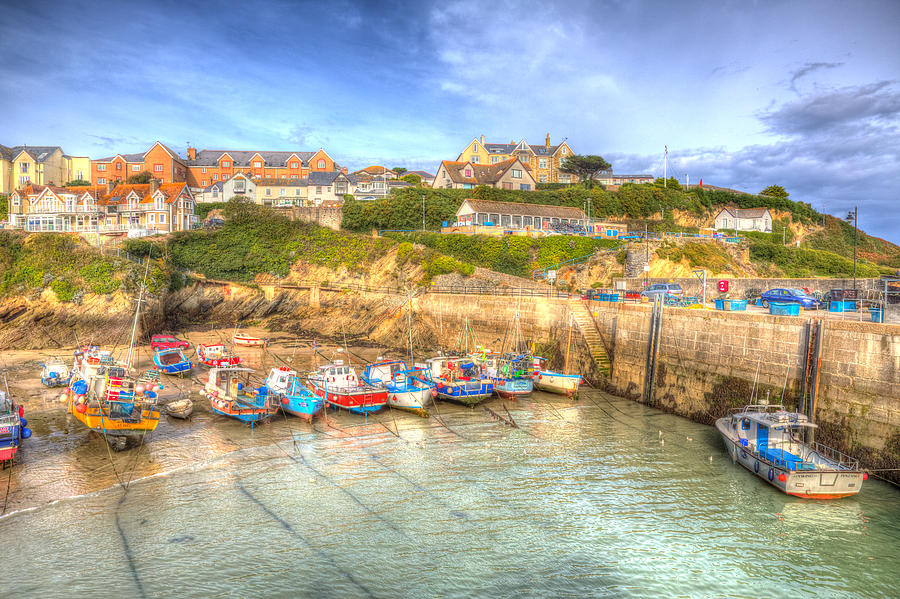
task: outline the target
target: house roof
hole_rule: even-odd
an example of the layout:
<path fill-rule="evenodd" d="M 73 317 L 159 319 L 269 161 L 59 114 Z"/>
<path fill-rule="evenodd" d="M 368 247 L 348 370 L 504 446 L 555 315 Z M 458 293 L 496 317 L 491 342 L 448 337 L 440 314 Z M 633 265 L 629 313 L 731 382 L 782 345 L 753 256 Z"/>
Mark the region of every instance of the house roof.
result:
<path fill-rule="evenodd" d="M 313 171 L 309 173 L 308 180 L 308 185 L 331 185 L 335 180 L 341 176 L 347 177 L 340 171 Z"/>
<path fill-rule="evenodd" d="M 9 148 L 1 147 L 9 151 L 9 156 L 6 160 L 14 160 L 20 153 L 25 152 L 35 161 L 41 163 L 51 156 L 56 150 L 62 151 L 59 146 L 14 146 Z"/>
<path fill-rule="evenodd" d="M 530 168 L 522 163 L 516 158 L 511 158 L 491 165 L 483 164 L 473 164 L 469 162 L 443 161 L 442 164 L 446 169 L 450 176 L 451 180 L 456 183 L 460 183 L 476 185 L 492 185 L 498 182 L 506 173 L 510 169 L 516 164 L 522 165 L 524 169 L 530 173 Z M 466 176 L 464 170 L 467 166 L 472 168 L 472 176 Z"/>
<path fill-rule="evenodd" d="M 761 208 L 741 209 L 729 207 L 723 207 L 717 215 L 723 212 L 727 212 L 736 218 L 761 218 L 768 212 L 768 208 Z"/>
<path fill-rule="evenodd" d="M 295 187 L 308 186 L 308 180 L 305 178 L 301 179 L 279 178 L 258 178 L 253 180 L 259 186 Z"/>
<path fill-rule="evenodd" d="M 235 166 L 250 166 L 251 158 L 259 154 L 265 162 L 265 166 L 285 167 L 290 157 L 295 155 L 301 160 L 301 166 L 308 166 L 308 161 L 317 153 L 308 151 L 255 151 L 233 150 L 202 150 L 197 152 L 196 158 L 185 162 L 186 166 L 216 166 L 221 156 L 226 154 L 230 156 Z"/>
<path fill-rule="evenodd" d="M 363 174 L 363 173 L 371 175 L 383 175 L 389 173 L 396 175 L 396 172 L 383 166 L 373 165 L 360 170 L 353 173 L 356 174 Z"/>
<path fill-rule="evenodd" d="M 512 154 L 520 144 L 514 143 L 506 144 L 486 143 L 482 146 L 491 154 Z M 533 145 L 525 143 L 524 146 L 530 149 L 535 155 L 542 156 L 552 156 L 561 145 L 553 145 L 549 146 L 543 145 Z"/>
<path fill-rule="evenodd" d="M 465 199 L 463 205 L 468 204 L 473 211 L 488 213 L 561 218 L 583 220 L 587 217 L 581 209 L 572 207 L 512 202 L 507 202 L 473 199 Z"/>
<path fill-rule="evenodd" d="M 151 192 L 151 184 L 119 184 L 114 187 L 112 193 L 105 195 L 99 203 L 107 205 L 125 203 L 128 197 L 133 193 L 137 195 L 140 199 L 140 203 L 152 203 L 155 194 Z M 189 194 L 187 183 L 163 183 L 159 185 L 158 192 L 163 196 L 165 203 L 169 204 L 174 202 L 179 196 L 186 192 Z"/>

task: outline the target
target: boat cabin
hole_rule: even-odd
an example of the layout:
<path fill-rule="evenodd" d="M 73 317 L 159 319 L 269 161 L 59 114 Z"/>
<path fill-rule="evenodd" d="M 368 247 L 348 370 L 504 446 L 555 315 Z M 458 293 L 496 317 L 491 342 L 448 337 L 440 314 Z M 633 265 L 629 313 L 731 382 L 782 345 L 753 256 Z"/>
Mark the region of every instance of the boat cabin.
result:
<path fill-rule="evenodd" d="M 731 415 L 732 428 L 738 437 L 738 444 L 777 466 L 790 470 L 812 470 L 816 468 L 815 452 L 805 442 L 805 431 L 816 428 L 804 414 L 784 411 L 783 406 L 758 405 L 760 406 L 748 406 L 741 411 Z"/>
<path fill-rule="evenodd" d="M 470 358 L 448 357 L 438 357 L 427 360 L 430 366 L 431 374 L 434 379 L 440 378 L 446 381 L 465 381 L 479 379 L 481 374 L 479 366 Z"/>
<path fill-rule="evenodd" d="M 343 360 L 335 360 L 333 363 L 319 367 L 318 376 L 319 381 L 327 385 L 329 390 L 340 389 L 345 389 L 359 387 L 361 383 L 353 367 L 343 364 Z"/>

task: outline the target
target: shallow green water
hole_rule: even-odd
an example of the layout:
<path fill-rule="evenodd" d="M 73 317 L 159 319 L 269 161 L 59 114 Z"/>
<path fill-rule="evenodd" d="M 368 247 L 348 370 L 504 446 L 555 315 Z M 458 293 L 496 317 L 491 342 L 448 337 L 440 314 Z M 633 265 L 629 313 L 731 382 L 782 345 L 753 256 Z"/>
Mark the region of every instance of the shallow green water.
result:
<path fill-rule="evenodd" d="M 589 391 L 577 403 L 546 394 L 508 405 L 521 431 L 494 421 L 482 410 L 439 404 L 450 431 L 434 421 L 395 413 L 400 438 L 374 422 L 350 415 L 338 415 L 333 428 L 281 422 L 250 432 L 215 419 L 206 425 L 228 431 L 229 441 L 244 448 L 133 483 L 126 495 L 118 486 L 0 518 L 0 555 L 4 555 L 0 596 L 81 597 L 668 597 L 900 597 L 900 492 L 870 479 L 858 497 L 827 503 L 788 498 L 731 463 L 713 429 L 630 402 Z M 377 418 L 393 429 L 395 419 L 384 413 Z M 497 400 L 487 405 L 503 413 Z"/>

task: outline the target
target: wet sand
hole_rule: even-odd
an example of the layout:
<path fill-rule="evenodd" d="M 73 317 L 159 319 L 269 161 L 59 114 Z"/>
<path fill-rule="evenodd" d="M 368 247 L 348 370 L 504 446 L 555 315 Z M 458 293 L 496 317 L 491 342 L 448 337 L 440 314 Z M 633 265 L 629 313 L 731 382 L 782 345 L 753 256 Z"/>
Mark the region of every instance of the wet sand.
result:
<path fill-rule="evenodd" d="M 229 342 L 234 330 L 185 330 L 176 336 L 190 342 L 192 347 L 185 354 L 195 363 L 192 372 L 184 376 L 161 375 L 162 390 L 159 394 L 161 405 L 186 397 L 194 402 L 194 413 L 186 421 L 162 414 L 158 427 L 142 441 L 121 452 L 114 452 L 99 435 L 89 430 L 66 411 L 66 405 L 58 400 L 63 388 L 47 388 L 40 381 L 41 362 L 54 355 L 61 357 L 67 365 L 71 365 L 75 346 L 52 351 L 8 351 L 0 354 L 0 369 L 6 375 L 10 393 L 24 407 L 32 437 L 22 442 L 14 466 L 0 471 L 0 511 L 6 495 L 6 513 L 26 509 L 69 497 L 87 494 L 118 484 L 194 466 L 239 449 L 286 440 L 296 433 L 352 435 L 359 433 L 358 427 L 384 427 L 378 422 L 387 421 L 392 428 L 397 417 L 385 411 L 368 418 L 343 412 L 329 411 L 327 422 L 318 417 L 312 425 L 297 418 L 276 413 L 269 423 L 254 427 L 212 413 L 207 400 L 200 392 L 207 378 L 208 368 L 197 364 L 195 348 L 198 343 Z M 287 365 L 301 372 L 327 361 L 313 351 L 313 339 L 245 327 L 240 331 L 269 340 L 266 349 L 234 346 L 234 351 L 256 370 L 257 382 L 261 384 L 270 368 Z M 360 365 L 359 356 L 372 361 L 381 356 L 401 356 L 382 348 L 350 346 L 350 363 Z M 152 367 L 152 352 L 148 344 L 136 348 L 136 371 L 141 372 Z M 347 353 L 333 343 L 317 344 L 318 353 L 330 358 L 347 358 Z M 115 357 L 128 348 L 111 348 Z"/>

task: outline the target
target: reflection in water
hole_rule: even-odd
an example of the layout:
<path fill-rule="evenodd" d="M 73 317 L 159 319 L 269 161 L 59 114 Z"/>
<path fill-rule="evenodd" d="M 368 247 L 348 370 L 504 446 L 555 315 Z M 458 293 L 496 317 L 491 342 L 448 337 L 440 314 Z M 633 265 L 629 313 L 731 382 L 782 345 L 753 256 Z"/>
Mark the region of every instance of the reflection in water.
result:
<path fill-rule="evenodd" d="M 192 422 L 169 421 L 142 451 L 112 455 L 118 468 L 135 467 L 135 480 L 127 494 L 115 487 L 0 519 L 0 549 L 15 577 L 0 579 L 0 595 L 85 596 L 283 597 L 582 596 L 635 597 L 684 596 L 809 596 L 898 596 L 895 567 L 900 560 L 900 511 L 895 490 L 869 480 L 860 495 L 847 501 L 815 502 L 786 497 L 732 464 L 713 429 L 597 392 L 585 391 L 577 402 L 542 394 L 507 405 L 520 430 L 492 420 L 482 409 L 440 404 L 442 421 L 386 411 L 365 419 L 342 411 L 312 425 L 281 418 L 255 429 L 202 412 Z M 83 492 L 93 476 L 115 482 L 103 444 L 76 432 L 63 436 L 70 452 L 39 446 L 15 475 L 17 506 L 40 505 L 59 492 Z M 499 400 L 490 407 L 505 414 Z"/>

